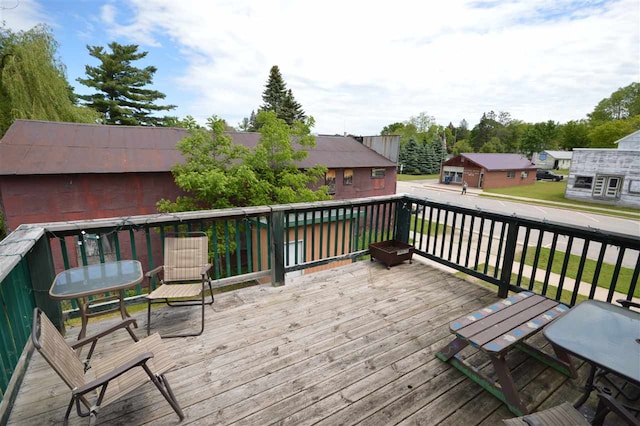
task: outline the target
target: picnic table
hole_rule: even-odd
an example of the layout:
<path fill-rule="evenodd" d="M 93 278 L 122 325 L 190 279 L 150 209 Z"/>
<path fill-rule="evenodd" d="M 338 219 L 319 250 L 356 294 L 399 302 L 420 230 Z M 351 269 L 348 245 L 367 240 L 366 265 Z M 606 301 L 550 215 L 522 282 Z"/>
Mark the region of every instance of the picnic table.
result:
<path fill-rule="evenodd" d="M 570 309 L 557 301 L 525 291 L 499 301 L 479 310 L 466 315 L 450 323 L 450 332 L 456 335 L 455 339 L 436 354 L 439 359 L 449 363 L 506 404 L 510 411 L 519 416 L 530 413 L 520 397 L 505 358 L 510 349 L 516 348 L 551 366 L 567 376 L 575 377 L 575 371 L 566 352 L 556 352 L 556 356 L 550 355 L 526 343 L 525 340 L 539 332 L 548 324 Z M 496 379 L 490 378 L 457 354 L 468 345 L 476 348 L 489 357 L 496 373 Z"/>

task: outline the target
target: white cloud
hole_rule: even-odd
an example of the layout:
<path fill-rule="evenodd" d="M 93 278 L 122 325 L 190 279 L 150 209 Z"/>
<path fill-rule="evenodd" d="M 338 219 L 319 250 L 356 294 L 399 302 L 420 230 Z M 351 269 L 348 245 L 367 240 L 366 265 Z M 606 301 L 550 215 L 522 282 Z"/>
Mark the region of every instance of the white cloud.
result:
<path fill-rule="evenodd" d="M 6 26 L 14 31 L 27 30 L 42 22 L 46 22 L 46 16 L 43 11 L 41 6 L 34 0 L 0 0 L 0 24 L 4 23 Z"/>
<path fill-rule="evenodd" d="M 261 96 L 271 65 L 278 65 L 289 87 L 308 113 L 316 118 L 316 132 L 374 134 L 390 123 L 404 120 L 425 110 L 443 125 L 465 119 L 473 126 L 486 110 L 507 111 L 515 118 L 531 122 L 554 120 L 563 122 L 584 117 L 602 99 L 618 88 L 640 80 L 640 4 L 637 0 L 587 1 L 559 0 L 456 0 L 436 2 L 364 0 L 308 2 L 285 0 L 208 0 L 180 2 L 173 0 L 113 0 L 96 11 L 109 36 L 149 47 L 160 47 L 172 61 L 171 88 L 155 87 L 168 94 L 179 92 L 182 100 L 166 99 L 179 105 L 178 115 L 190 114 L 201 120 L 215 113 L 235 124 L 261 104 Z"/>

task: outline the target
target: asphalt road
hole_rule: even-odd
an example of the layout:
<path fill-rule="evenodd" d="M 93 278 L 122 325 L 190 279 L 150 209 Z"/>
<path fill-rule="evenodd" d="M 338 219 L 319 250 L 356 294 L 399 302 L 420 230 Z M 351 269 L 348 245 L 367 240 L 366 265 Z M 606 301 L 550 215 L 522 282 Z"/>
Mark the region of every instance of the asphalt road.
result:
<path fill-rule="evenodd" d="M 543 206 L 493 198 L 480 197 L 470 192 L 463 196 L 457 191 L 435 189 L 430 186 L 426 186 L 418 181 L 397 182 L 397 193 L 406 193 L 440 202 L 453 204 L 470 208 L 477 208 L 487 211 L 516 216 L 593 228 L 601 230 L 614 232 L 636 236 L 640 236 L 640 220 L 612 216 L 587 212 L 581 212 L 560 208 Z"/>

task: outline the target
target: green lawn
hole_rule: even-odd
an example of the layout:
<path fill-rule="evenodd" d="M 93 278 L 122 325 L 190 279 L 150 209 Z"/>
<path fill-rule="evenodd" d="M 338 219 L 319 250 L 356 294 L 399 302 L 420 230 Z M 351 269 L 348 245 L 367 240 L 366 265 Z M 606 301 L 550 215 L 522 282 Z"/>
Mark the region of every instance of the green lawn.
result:
<path fill-rule="evenodd" d="M 566 199 L 564 195 L 567 183 L 565 180 L 559 182 L 549 181 L 537 181 L 532 185 L 503 188 L 485 189 L 481 195 L 491 197 L 491 194 L 499 194 L 517 197 L 524 197 L 542 201 L 561 202 L 574 206 L 578 210 L 584 210 L 589 211 L 590 207 L 604 208 L 613 212 L 614 214 L 618 212 L 622 213 L 621 216 L 630 217 L 630 215 L 624 215 L 624 212 L 631 212 L 638 213 L 638 208 L 611 206 L 602 204 L 582 202 Z M 591 211 L 598 212 L 596 210 Z"/>
<path fill-rule="evenodd" d="M 630 286 L 633 273 L 633 269 L 629 268 L 621 267 L 616 286 L 616 291 L 626 294 Z M 597 286 L 608 289 L 612 278 L 615 265 L 603 263 L 600 271 Z M 597 263 L 596 260 L 586 259 L 582 273 L 581 282 L 592 283 Z M 573 279 L 577 277 L 580 260 L 579 256 L 571 254 L 569 260 L 567 267 L 566 276 Z M 566 253 L 559 251 L 555 251 L 551 272 L 560 274 Z M 551 250 L 548 248 L 541 247 L 537 269 L 542 270 L 546 270 L 548 263 Z M 534 264 L 535 250 L 533 247 L 528 247 L 525 260 L 525 264 L 531 266 Z M 637 287 L 634 292 L 634 297 L 640 297 L 640 287 Z M 518 251 L 515 258 L 517 260 L 521 259 L 522 253 Z"/>
<path fill-rule="evenodd" d="M 397 180 L 400 181 L 424 180 L 429 179 L 439 179 L 440 174 L 424 175 L 415 175 L 401 174 L 397 174 Z"/>

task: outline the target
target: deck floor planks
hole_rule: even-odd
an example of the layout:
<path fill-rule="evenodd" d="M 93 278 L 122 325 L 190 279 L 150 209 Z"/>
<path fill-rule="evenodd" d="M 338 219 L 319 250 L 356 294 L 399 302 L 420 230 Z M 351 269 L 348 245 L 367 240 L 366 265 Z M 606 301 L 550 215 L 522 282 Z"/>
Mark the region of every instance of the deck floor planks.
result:
<path fill-rule="evenodd" d="M 346 266 L 292 279 L 283 287 L 258 286 L 216 295 L 216 304 L 207 308 L 205 332 L 199 337 L 166 340 L 178 363 L 168 378 L 187 417 L 181 424 L 278 424 L 287 425 L 322 424 L 437 424 L 483 424 L 512 415 L 496 399 L 450 366 L 435 358 L 435 352 L 451 340 L 448 322 L 496 300 L 495 292 L 465 282 L 453 275 L 417 262 L 400 265 L 388 270 L 378 263 L 360 262 Z M 63 419 L 70 392 L 38 355 L 34 355 L 9 424 L 57 424 Z M 153 385 L 147 385 L 102 410 L 97 424 L 178 424 L 177 417 Z M 519 364 L 514 375 L 528 402 L 542 406 L 549 401 L 562 401 L 566 381 L 536 367 L 537 360 L 519 360 L 515 353 L 514 362 Z M 162 308 L 154 309 L 152 325 L 167 332 L 198 326 L 199 310 Z M 131 340 L 123 331 L 108 337 L 95 355 L 108 354 Z M 465 351 L 473 363 L 491 371 L 491 367 L 471 350 Z M 139 313 L 138 336 L 145 335 L 146 313 Z M 86 420 L 71 414 L 71 424 L 87 424 Z M 91 322 L 89 331 L 100 324 Z M 575 398 L 574 388 L 567 398 Z"/>

